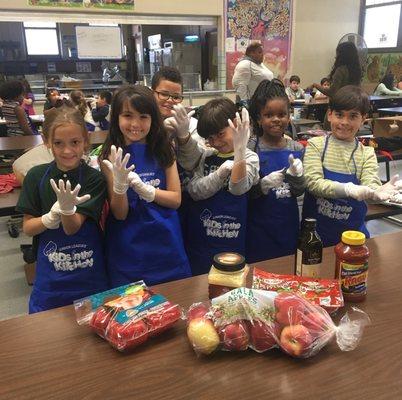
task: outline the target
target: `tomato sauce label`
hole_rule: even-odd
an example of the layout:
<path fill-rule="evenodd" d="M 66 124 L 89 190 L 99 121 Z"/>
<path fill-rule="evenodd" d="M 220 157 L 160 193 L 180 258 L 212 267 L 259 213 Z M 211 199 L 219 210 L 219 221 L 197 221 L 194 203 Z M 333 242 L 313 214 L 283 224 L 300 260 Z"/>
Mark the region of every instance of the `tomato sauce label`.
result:
<path fill-rule="evenodd" d="M 340 262 L 340 276 L 342 291 L 346 294 L 366 294 L 367 289 L 368 263 L 360 264 L 351 264 L 343 262 Z"/>

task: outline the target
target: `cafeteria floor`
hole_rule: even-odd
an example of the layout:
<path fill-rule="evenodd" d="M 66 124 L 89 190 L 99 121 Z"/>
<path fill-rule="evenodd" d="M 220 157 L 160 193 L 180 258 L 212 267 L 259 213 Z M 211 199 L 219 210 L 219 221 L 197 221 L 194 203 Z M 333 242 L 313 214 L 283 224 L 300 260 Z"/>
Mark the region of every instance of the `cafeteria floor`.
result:
<path fill-rule="evenodd" d="M 8 235 L 7 224 L 8 217 L 0 218 L 0 320 L 7 319 L 20 315 L 26 314 L 29 296 L 31 291 L 31 286 L 27 286 L 24 270 L 24 263 L 20 249 L 20 244 L 26 244 L 31 242 L 31 239 L 21 233 L 18 238 L 12 238 Z M 369 220 L 367 224 L 371 237 L 387 233 L 391 233 L 402 229 L 402 213 L 395 218 L 401 222 L 399 225 L 386 219 Z M 391 176 L 398 172 L 402 177 L 402 160 L 400 161 L 394 161 L 390 163 Z M 380 164 L 380 177 L 385 180 L 385 169 L 383 164 Z"/>

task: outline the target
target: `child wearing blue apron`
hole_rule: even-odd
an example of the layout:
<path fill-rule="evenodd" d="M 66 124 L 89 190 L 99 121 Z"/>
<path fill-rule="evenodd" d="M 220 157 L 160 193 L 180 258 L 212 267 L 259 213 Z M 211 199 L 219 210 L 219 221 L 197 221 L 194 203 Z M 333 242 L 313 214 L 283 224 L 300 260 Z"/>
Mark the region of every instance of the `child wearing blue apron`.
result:
<path fill-rule="evenodd" d="M 200 113 L 197 129 L 200 136 L 208 140 L 210 148 L 201 148 L 190 135 L 178 141 L 179 145 L 179 161 L 188 166 L 188 161 L 193 159 L 198 160 L 198 164 L 187 187 L 188 192 L 193 200 L 188 204 L 186 249 L 191 265 L 192 273 L 196 275 L 208 272 L 211 266 L 214 255 L 221 252 L 227 251 L 245 254 L 247 198 L 247 192 L 258 179 L 258 156 L 246 147 L 249 136 L 249 124 L 248 113 L 246 109 L 242 109 L 242 119 L 236 112 L 236 108 L 233 102 L 227 98 L 213 99 L 203 107 Z"/>
<path fill-rule="evenodd" d="M 247 262 L 251 263 L 292 254 L 296 251 L 299 228 L 299 212 L 297 202 L 297 197 L 304 193 L 305 184 L 301 159 L 303 150 L 303 146 L 284 135 L 290 121 L 289 110 L 289 101 L 281 81 L 275 79 L 271 81 L 265 80 L 260 83 L 250 101 L 250 112 L 255 136 L 250 141 L 249 146 L 258 154 L 260 162 L 259 182 L 250 192 L 248 208 L 246 251 Z"/>
<path fill-rule="evenodd" d="M 64 106 L 48 111 L 44 125 L 48 138 L 47 144 L 52 150 L 55 160 L 49 164 L 38 165 L 28 171 L 16 209 L 24 214 L 23 228 L 25 233 L 37 237 L 37 251 L 36 276 L 29 304 L 29 312 L 33 313 L 70 304 L 75 300 L 108 289 L 108 283 L 104 261 L 102 234 L 97 223 L 106 197 L 105 184 L 102 174 L 84 163 L 82 159 L 84 151 L 88 144 L 88 134 L 85 128 L 85 123 L 79 111 L 69 107 Z"/>
<path fill-rule="evenodd" d="M 180 206 L 181 196 L 180 183 L 172 146 L 164 127 L 156 102 L 150 89 L 139 85 L 122 87 L 113 96 L 110 130 L 102 151 L 102 169 L 107 179 L 110 203 L 110 211 L 106 226 L 106 255 L 108 271 L 112 287 L 118 286 L 142 279 L 149 285 L 185 278 L 191 276 L 190 268 L 184 248 L 178 215 L 176 209 Z"/>
<path fill-rule="evenodd" d="M 397 176 L 393 177 L 390 182 L 382 185 L 378 175 L 378 165 L 376 156 L 372 147 L 363 146 L 355 137 L 369 110 L 369 103 L 368 96 L 358 87 L 349 85 L 342 88 L 330 99 L 329 106 L 328 119 L 331 125 L 331 132 L 329 136 L 310 139 L 307 146 L 304 161 L 307 190 L 303 207 L 303 218 L 317 218 L 317 230 L 325 246 L 335 245 L 340 241 L 342 233 L 347 230 L 355 230 L 363 232 L 369 238 L 369 233 L 364 223 L 367 210 L 366 201 L 377 202 L 388 200 L 398 189 Z"/>

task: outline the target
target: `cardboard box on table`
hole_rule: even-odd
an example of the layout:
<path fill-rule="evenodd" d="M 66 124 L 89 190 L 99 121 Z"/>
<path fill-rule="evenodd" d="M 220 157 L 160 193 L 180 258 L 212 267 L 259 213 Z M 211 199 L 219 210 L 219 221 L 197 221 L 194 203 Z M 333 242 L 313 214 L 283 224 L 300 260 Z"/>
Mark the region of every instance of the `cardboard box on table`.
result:
<path fill-rule="evenodd" d="M 373 119 L 373 135 L 376 137 L 389 137 L 397 135 L 402 136 L 402 116 L 395 116 L 393 117 L 384 117 Z M 391 132 L 390 126 L 395 122 L 398 126 L 398 130 L 394 130 Z"/>

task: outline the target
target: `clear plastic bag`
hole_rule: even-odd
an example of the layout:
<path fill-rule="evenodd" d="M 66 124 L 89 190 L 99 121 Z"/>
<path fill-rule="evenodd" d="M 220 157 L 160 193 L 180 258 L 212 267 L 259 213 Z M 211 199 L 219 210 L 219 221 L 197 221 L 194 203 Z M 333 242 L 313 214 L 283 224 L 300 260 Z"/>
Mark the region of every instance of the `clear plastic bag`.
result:
<path fill-rule="evenodd" d="M 263 352 L 276 347 L 293 357 L 307 358 L 316 354 L 335 337 L 341 350 L 346 351 L 353 350 L 358 344 L 362 336 L 364 327 L 369 323 L 369 318 L 364 312 L 355 308 L 352 312 L 352 317 L 345 315 L 337 327 L 330 316 L 322 307 L 311 303 L 295 293 L 284 292 L 280 293 L 253 289 L 239 288 L 213 299 L 211 303 L 194 303 L 187 312 L 187 333 L 190 343 L 197 354 L 209 354 L 217 350 L 234 351 L 243 351 L 250 348 L 258 352 Z"/>
<path fill-rule="evenodd" d="M 77 321 L 79 325 L 89 325 L 92 330 L 107 341 L 115 348 L 120 351 L 125 351 L 141 345 L 151 337 L 156 336 L 173 326 L 182 316 L 182 311 L 179 306 L 168 301 L 164 296 L 155 293 L 147 287 L 143 281 L 134 283 L 116 288 L 81 299 L 74 302 Z"/>

